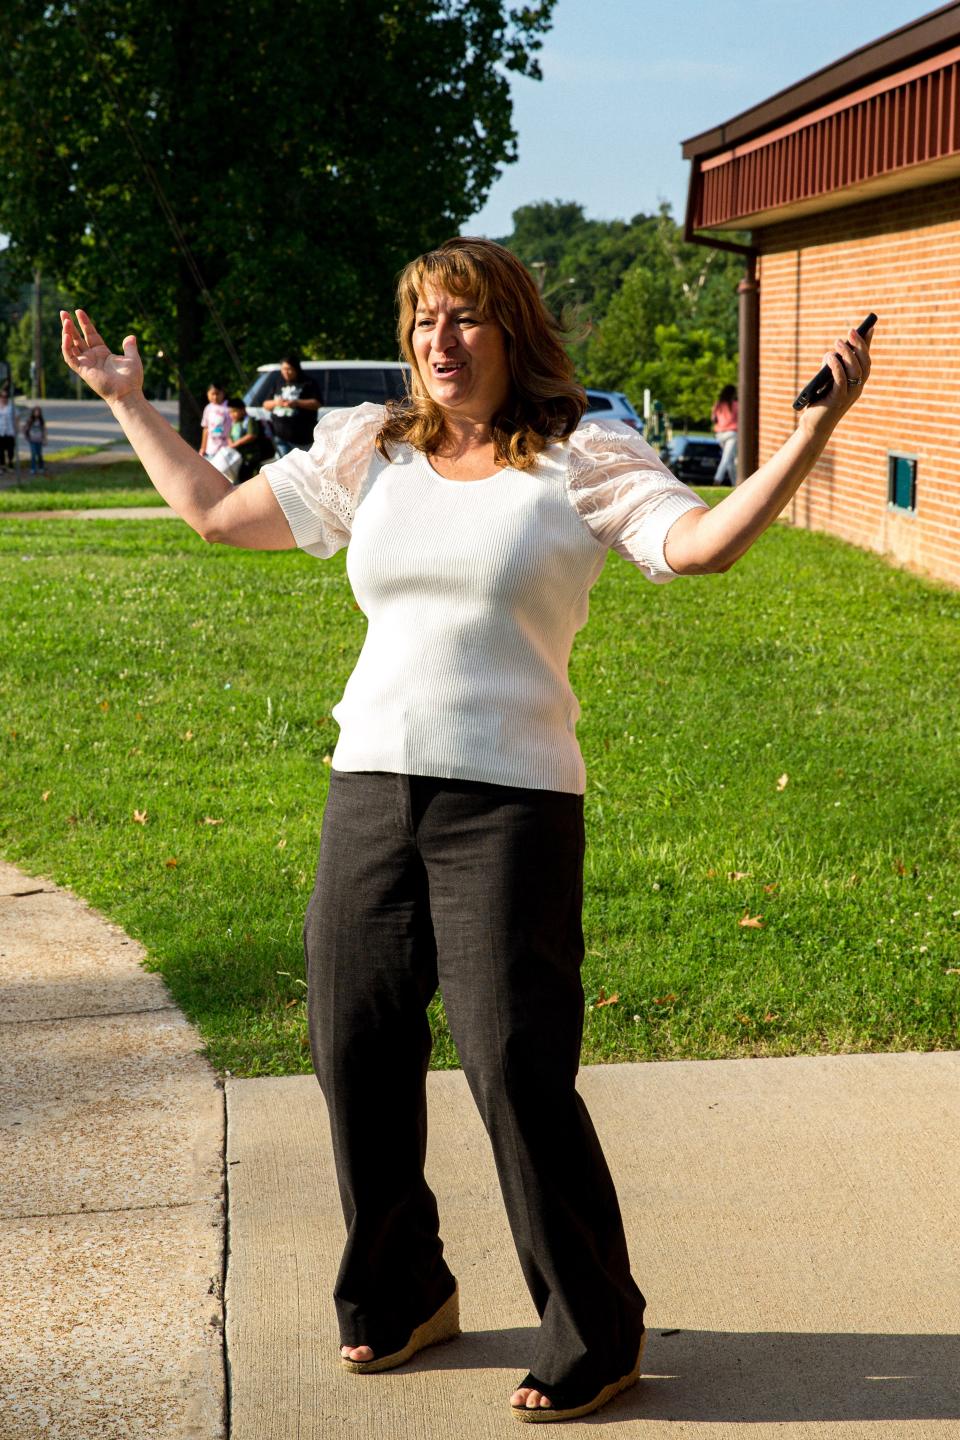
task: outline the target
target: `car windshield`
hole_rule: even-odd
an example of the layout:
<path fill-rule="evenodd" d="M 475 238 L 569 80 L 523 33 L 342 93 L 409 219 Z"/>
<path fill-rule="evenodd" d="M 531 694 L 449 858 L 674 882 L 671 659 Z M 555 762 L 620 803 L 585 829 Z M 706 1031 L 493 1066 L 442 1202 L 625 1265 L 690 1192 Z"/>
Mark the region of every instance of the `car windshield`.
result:
<path fill-rule="evenodd" d="M 405 394 L 405 367 L 384 365 L 383 367 L 327 367 L 323 369 L 304 367 L 304 375 L 317 384 L 322 405 L 333 407 L 350 407 L 366 402 L 381 404 L 388 399 L 399 398 Z M 260 406 L 268 395 L 277 374 L 276 368 L 259 375 L 244 397 L 247 406 Z"/>

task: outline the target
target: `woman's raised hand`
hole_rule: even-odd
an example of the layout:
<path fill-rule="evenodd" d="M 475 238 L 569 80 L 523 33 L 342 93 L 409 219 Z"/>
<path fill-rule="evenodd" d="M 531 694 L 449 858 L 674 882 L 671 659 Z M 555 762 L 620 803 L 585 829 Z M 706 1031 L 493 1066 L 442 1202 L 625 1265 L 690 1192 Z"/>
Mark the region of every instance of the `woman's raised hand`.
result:
<path fill-rule="evenodd" d="M 123 339 L 122 354 L 112 355 L 87 313 L 79 308 L 76 315 L 79 328 L 68 311 L 61 311 L 62 333 L 62 352 L 67 365 L 86 382 L 93 391 L 109 404 L 142 390 L 143 368 L 138 352 L 136 338 L 131 335 Z"/>

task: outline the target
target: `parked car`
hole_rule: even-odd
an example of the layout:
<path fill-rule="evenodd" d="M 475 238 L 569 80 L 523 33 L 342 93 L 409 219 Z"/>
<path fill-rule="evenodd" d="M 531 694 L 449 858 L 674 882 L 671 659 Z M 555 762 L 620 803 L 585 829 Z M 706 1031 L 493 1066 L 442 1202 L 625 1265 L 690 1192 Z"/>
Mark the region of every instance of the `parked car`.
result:
<path fill-rule="evenodd" d="M 611 392 L 587 389 L 588 408 L 582 417 L 582 421 L 597 420 L 618 420 L 640 432 L 644 430 L 644 422 L 626 396 L 619 392 Z"/>
<path fill-rule="evenodd" d="M 405 376 L 409 368 L 405 363 L 358 360 L 321 361 L 303 360 L 302 369 L 319 386 L 321 403 L 318 416 L 334 408 L 351 407 L 367 401 L 380 404 L 389 399 L 398 398 L 405 393 Z M 257 378 L 243 397 L 248 413 L 259 421 L 268 421 L 270 413 L 259 402 L 267 396 L 272 377 L 280 368 L 278 362 L 258 366 Z"/>
<path fill-rule="evenodd" d="M 660 450 L 660 457 L 677 478 L 687 483 L 712 484 L 722 456 L 722 447 L 716 439 L 707 434 L 677 434 Z"/>

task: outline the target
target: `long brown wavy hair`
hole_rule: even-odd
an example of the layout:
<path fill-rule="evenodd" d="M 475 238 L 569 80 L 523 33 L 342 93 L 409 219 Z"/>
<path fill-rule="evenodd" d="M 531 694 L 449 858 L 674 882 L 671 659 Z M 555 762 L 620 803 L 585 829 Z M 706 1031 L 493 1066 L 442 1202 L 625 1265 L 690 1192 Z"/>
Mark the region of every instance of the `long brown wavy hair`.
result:
<path fill-rule="evenodd" d="M 418 300 L 426 285 L 451 294 L 470 296 L 482 318 L 496 321 L 504 332 L 511 384 L 505 409 L 492 418 L 492 435 L 497 462 L 522 470 L 530 468 L 546 445 L 571 434 L 587 406 L 585 390 L 575 382 L 573 364 L 564 347 L 565 330 L 544 305 L 531 274 L 509 250 L 485 238 L 457 237 L 409 262 L 398 278 L 398 334 L 402 356 L 410 365 L 409 394 L 387 405 L 387 417 L 377 436 L 377 450 L 389 460 L 389 444 L 406 443 L 429 455 L 443 444 L 445 431 L 444 409 L 430 397 L 419 371 L 412 340 Z"/>

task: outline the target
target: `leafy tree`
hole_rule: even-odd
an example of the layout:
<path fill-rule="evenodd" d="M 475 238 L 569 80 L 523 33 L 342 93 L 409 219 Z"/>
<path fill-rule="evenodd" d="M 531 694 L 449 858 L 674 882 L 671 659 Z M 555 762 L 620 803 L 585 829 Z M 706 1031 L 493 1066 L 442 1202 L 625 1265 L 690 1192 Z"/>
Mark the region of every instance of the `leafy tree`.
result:
<path fill-rule="evenodd" d="M 520 5 L 507 0 L 321 0 L 279 7 L 271 0 L 222 0 L 215 6 L 151 0 L 9 0 L 0 12 L 0 230 L 11 236 L 10 257 L 24 279 L 35 263 L 90 308 L 113 344 L 134 329 L 146 354 L 161 352 L 181 380 L 181 427 L 195 436 L 198 414 L 189 401 L 215 373 L 234 386 L 289 344 L 331 356 L 394 354 L 392 278 L 406 259 L 446 238 L 479 208 L 502 166 L 516 156 L 507 70 L 539 78 L 536 57 L 556 0 Z"/>
<path fill-rule="evenodd" d="M 737 381 L 737 357 L 726 354 L 724 337 L 709 330 L 689 329 L 684 332 L 676 325 L 658 325 L 655 329 L 653 354 L 648 360 L 637 362 L 629 375 L 627 392 L 636 404 L 646 386 L 660 400 L 676 428 L 710 428 L 710 415 L 721 389 Z"/>
<path fill-rule="evenodd" d="M 637 399 L 628 389 L 638 363 L 653 358 L 656 350 L 655 332 L 666 316 L 672 319 L 677 310 L 674 280 L 661 264 L 658 268 L 639 262 L 628 270 L 594 334 L 582 368 L 586 382 L 605 389 L 625 390 L 636 405 Z"/>
<path fill-rule="evenodd" d="M 573 299 L 592 321 L 602 317 L 626 270 L 639 258 L 649 258 L 655 246 L 655 219 L 640 214 L 628 222 L 587 220 L 580 204 L 556 200 L 523 206 L 513 213 L 514 231 L 502 242 L 541 278 L 545 295 L 556 304 Z"/>
<path fill-rule="evenodd" d="M 43 289 L 41 304 L 41 344 L 47 396 L 51 398 L 73 398 L 76 393 L 74 377 L 63 363 L 59 345 L 59 309 L 66 301 L 64 297 Z M 8 335 L 6 347 L 6 358 L 9 362 L 15 387 L 27 396 L 33 394 L 33 373 L 35 321 L 31 292 L 25 292 L 19 320 L 13 323 Z"/>
<path fill-rule="evenodd" d="M 582 381 L 593 386 L 624 391 L 638 407 L 648 386 L 671 414 L 701 424 L 709 414 L 717 393 L 704 405 L 703 397 L 720 375 L 735 381 L 738 323 L 736 289 L 743 272 L 742 260 L 733 254 L 686 243 L 666 203 L 654 216 L 636 215 L 629 221 L 589 221 L 580 204 L 559 200 L 526 205 L 513 213 L 514 232 L 503 241 L 541 278 L 545 299 L 559 309 L 566 300 L 575 300 L 593 329 L 588 341 L 570 346 Z"/>
<path fill-rule="evenodd" d="M 679 310 L 686 323 L 708 328 L 721 338 L 728 353 L 735 353 L 738 343 L 738 309 L 736 291 L 743 274 L 743 260 L 731 252 L 685 243 L 681 231 L 665 205 L 661 209 L 657 224 L 657 240 L 673 272 Z"/>

